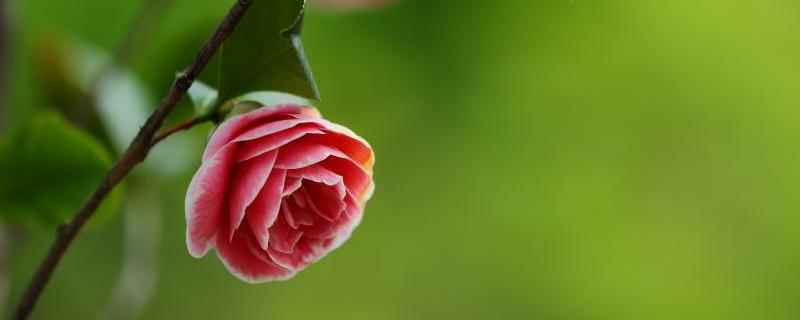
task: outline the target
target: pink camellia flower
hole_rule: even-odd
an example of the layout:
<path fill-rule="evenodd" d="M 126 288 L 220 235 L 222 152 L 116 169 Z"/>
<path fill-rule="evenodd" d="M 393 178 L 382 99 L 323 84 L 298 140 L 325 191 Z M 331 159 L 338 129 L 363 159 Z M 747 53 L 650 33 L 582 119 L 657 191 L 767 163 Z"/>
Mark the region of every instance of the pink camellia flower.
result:
<path fill-rule="evenodd" d="M 373 192 L 372 171 L 374 156 L 368 143 L 348 129 L 323 119 L 314 108 L 288 104 L 274 107 L 264 107 L 229 119 L 219 126 L 212 135 L 204 153 L 201 167 L 193 178 L 186 196 L 187 244 L 190 254 L 197 258 L 202 257 L 214 246 L 218 255 L 230 272 L 243 280 L 253 283 L 287 279 L 341 245 L 360 222 L 365 204 Z"/>

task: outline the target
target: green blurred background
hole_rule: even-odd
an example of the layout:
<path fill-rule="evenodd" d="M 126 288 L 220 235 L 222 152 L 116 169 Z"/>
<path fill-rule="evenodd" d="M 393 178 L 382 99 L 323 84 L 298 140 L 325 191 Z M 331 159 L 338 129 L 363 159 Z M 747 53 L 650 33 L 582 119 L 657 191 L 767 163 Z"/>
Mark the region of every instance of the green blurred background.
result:
<path fill-rule="evenodd" d="M 478 1 L 408 0 L 376 10 L 338 13 L 312 8 L 307 14 L 303 40 L 324 100 L 317 105 L 327 118 L 348 126 L 370 141 L 376 152 L 376 192 L 362 224 L 346 245 L 288 282 L 248 285 L 231 276 L 213 254 L 197 261 L 185 249 L 184 192 L 199 161 L 201 143 L 209 127 L 193 130 L 189 164 L 161 183 L 157 262 L 158 279 L 138 319 L 797 319 L 800 315 L 800 198 L 800 2 L 788 0 L 737 1 L 529 0 Z M 141 6 L 139 0 L 11 1 L 15 26 L 8 124 L 22 121 L 43 105 L 31 72 L 35 40 L 55 30 L 112 51 Z M 33 315 L 36 319 L 94 319 L 107 303 L 122 263 L 124 215 L 118 215 L 107 226 L 83 233 L 62 263 Z M 233 1 L 228 0 L 175 0 L 165 11 L 130 65 L 158 98 Z M 15 302 L 52 238 L 49 232 L 27 233 L 13 248 L 8 304 Z"/>

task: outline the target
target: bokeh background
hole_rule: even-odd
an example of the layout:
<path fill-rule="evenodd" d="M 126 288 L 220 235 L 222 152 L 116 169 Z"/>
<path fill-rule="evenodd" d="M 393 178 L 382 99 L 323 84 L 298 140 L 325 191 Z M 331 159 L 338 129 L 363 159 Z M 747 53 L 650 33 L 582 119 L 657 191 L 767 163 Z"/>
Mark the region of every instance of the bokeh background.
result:
<path fill-rule="evenodd" d="M 304 44 L 324 99 L 317 104 L 324 115 L 355 130 L 372 143 L 377 155 L 375 196 L 368 205 L 364 221 L 347 244 L 287 282 L 250 286 L 231 276 L 213 254 L 196 261 L 185 251 L 183 195 L 198 161 L 207 126 L 186 134 L 187 147 L 159 151 L 189 158 L 185 164 L 151 183 L 160 190 L 157 200 L 135 202 L 143 212 L 156 212 L 156 232 L 145 237 L 155 242 L 154 268 L 131 281 L 144 287 L 141 310 L 121 314 L 140 319 L 797 319 L 800 315 L 800 105 L 800 2 L 788 0 L 737 1 L 529 0 L 478 1 L 408 0 L 376 9 L 345 12 L 311 8 L 306 17 Z M 74 37 L 108 51 L 115 48 L 142 4 L 139 0 L 10 1 L 14 26 L 7 124 L 19 123 L 44 106 L 34 73 L 36 40 L 55 33 Z M 124 261 L 127 212 L 113 218 L 106 226 L 84 232 L 62 262 L 33 316 L 37 319 L 95 319 L 107 308 Z M 228 0 L 175 0 L 163 9 L 129 66 L 158 98 L 233 1 Z M 24 232 L 11 246 L 6 306 L 15 302 L 52 238 L 51 232 Z"/>

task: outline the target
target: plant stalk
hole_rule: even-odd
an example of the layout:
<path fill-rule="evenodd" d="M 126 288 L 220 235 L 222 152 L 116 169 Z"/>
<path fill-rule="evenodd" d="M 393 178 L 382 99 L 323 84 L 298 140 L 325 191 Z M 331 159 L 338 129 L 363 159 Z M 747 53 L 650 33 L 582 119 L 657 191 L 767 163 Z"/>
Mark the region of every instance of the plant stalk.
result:
<path fill-rule="evenodd" d="M 166 118 L 209 62 L 214 54 L 232 32 L 254 0 L 238 0 L 232 7 L 214 32 L 195 56 L 193 61 L 181 75 L 176 79 L 169 91 L 142 127 L 139 132 L 111 169 L 104 177 L 83 205 L 71 219 L 59 228 L 54 241 L 44 259 L 19 302 L 13 318 L 19 320 L 28 318 L 55 269 L 61 259 L 78 233 L 95 212 L 101 203 L 113 189 L 133 168 L 144 160 L 156 142 L 155 136 Z"/>

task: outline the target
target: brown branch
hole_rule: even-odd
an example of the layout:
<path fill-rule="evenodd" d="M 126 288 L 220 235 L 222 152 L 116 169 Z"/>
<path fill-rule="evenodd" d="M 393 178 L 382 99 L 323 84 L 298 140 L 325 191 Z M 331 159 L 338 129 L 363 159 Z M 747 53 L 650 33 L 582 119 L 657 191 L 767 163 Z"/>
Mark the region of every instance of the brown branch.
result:
<path fill-rule="evenodd" d="M 142 127 L 140 131 L 114 165 L 73 218 L 59 228 L 56 238 L 21 299 L 14 315 L 14 319 L 27 319 L 51 276 L 58 263 L 79 231 L 93 214 L 102 201 L 123 178 L 138 164 L 144 160 L 155 143 L 154 136 L 172 110 L 208 63 L 213 55 L 233 30 L 254 0 L 238 0 L 232 7 L 215 31 L 196 55 L 192 63 L 174 83 L 169 91 Z"/>

